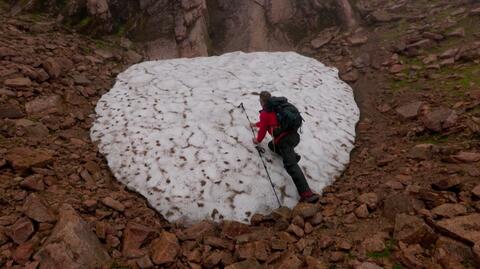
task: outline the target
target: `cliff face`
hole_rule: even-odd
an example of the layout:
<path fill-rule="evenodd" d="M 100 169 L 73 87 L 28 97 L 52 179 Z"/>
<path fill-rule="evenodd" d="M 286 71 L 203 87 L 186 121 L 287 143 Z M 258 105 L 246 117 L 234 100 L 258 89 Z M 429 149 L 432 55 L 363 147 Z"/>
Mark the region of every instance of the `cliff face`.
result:
<path fill-rule="evenodd" d="M 153 59 L 204 56 L 239 50 L 246 51 L 275 51 L 292 50 L 304 38 L 325 28 L 339 25 L 348 28 L 356 25 L 354 13 L 348 0 L 180 0 L 133 0 L 129 1 L 115 0 L 43 0 L 31 0 L 27 1 L 12 1 L 12 13 L 17 13 L 23 10 L 41 10 L 59 14 L 59 20 L 71 26 L 94 35 L 114 34 L 124 35 L 144 45 L 148 56 Z"/>

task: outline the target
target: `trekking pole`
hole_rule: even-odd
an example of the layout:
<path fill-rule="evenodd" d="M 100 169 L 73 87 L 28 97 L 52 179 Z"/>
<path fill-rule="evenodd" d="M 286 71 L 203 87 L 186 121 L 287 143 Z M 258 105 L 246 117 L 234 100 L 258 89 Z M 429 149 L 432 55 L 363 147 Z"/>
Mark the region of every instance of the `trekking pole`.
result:
<path fill-rule="evenodd" d="M 280 207 L 281 207 L 281 203 L 276 192 L 275 187 L 272 180 L 268 170 L 265 162 L 262 156 L 262 150 L 263 150 L 260 146 L 256 146 L 257 151 L 265 169 L 267 176 L 272 187 L 272 189 L 274 193 L 279 206 Z M 255 133 L 253 127 L 251 126 L 252 122 L 251 123 L 250 119 L 242 102 L 239 106 L 243 111 L 247 118 L 248 122 L 249 122 L 253 137 L 255 138 Z"/>

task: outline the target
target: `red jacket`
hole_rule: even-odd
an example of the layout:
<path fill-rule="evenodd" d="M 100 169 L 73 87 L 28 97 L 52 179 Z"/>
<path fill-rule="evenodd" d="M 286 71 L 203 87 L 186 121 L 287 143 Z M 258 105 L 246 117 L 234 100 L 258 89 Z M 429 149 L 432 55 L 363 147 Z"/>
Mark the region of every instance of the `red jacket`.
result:
<path fill-rule="evenodd" d="M 271 135 L 273 136 L 273 132 L 278 126 L 279 128 L 279 124 L 277 120 L 276 114 L 277 113 L 264 110 L 260 111 L 260 121 L 256 123 L 256 127 L 260 128 L 259 129 L 257 137 L 257 143 L 261 143 L 265 137 L 267 132 Z M 284 132 L 282 133 L 276 137 L 274 137 L 274 144 L 278 144 L 278 143 L 282 137 L 291 132 Z"/>

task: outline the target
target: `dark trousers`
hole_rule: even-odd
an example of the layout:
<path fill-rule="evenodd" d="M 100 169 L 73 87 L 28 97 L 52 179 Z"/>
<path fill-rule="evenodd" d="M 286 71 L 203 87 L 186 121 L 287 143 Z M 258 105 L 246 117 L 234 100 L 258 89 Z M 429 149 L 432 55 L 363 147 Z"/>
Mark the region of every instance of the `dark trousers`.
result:
<path fill-rule="evenodd" d="M 284 167 L 289 175 L 290 175 L 299 193 L 300 194 L 311 190 L 304 175 L 301 169 L 298 164 L 298 158 L 294 148 L 298 145 L 300 141 L 300 137 L 297 132 L 293 132 L 288 134 L 281 138 L 277 145 L 272 142 L 274 141 L 269 142 L 268 147 L 273 151 L 281 156 L 283 160 Z"/>

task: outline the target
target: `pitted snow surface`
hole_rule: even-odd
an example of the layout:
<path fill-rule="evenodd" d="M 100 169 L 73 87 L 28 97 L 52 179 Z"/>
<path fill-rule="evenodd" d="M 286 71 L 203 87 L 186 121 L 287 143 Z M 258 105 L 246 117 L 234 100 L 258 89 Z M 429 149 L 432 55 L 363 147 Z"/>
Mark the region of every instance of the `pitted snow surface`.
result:
<path fill-rule="evenodd" d="M 353 147 L 356 123 L 359 117 L 358 108 L 353 98 L 352 89 L 338 78 L 337 70 L 325 66 L 316 60 L 293 53 L 254 53 L 248 54 L 238 52 L 216 57 L 145 62 L 131 67 L 119 75 L 113 89 L 103 96 L 96 106 L 97 118 L 91 130 L 92 140 L 98 141 L 100 150 L 105 156 L 111 169 L 118 180 L 147 198 L 153 207 L 171 221 L 192 222 L 203 219 L 248 221 L 253 213 L 267 213 L 278 206 L 264 168 L 252 142 L 252 135 L 246 116 L 238 106 L 243 102 L 250 119 L 257 120 L 260 107 L 257 93 L 263 90 L 271 91 L 274 96 L 285 96 L 300 109 L 305 120 L 300 145 L 295 149 L 302 157 L 300 164 L 312 189 L 318 193 L 339 175 L 349 161 L 349 154 Z M 280 157 L 270 152 L 266 144 L 271 138 L 267 137 L 262 144 L 267 150 L 264 157 L 282 204 L 291 207 L 297 203 L 299 197 L 291 179 L 285 171 Z"/>

